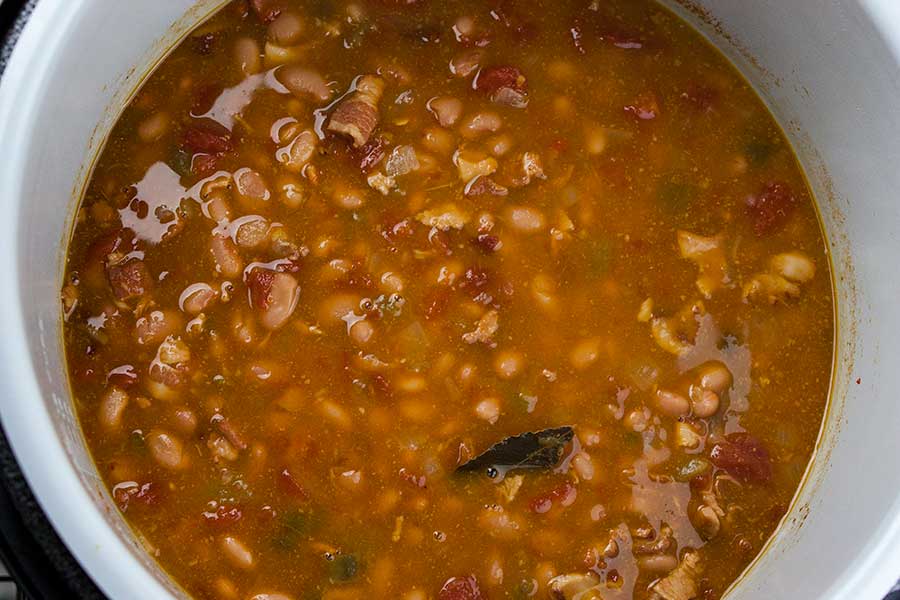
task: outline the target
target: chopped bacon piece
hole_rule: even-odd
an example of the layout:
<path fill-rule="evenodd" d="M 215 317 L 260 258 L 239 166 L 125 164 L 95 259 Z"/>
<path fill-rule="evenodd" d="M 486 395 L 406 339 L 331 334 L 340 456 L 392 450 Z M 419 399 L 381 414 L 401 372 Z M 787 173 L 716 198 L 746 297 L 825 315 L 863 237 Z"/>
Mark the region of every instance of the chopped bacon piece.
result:
<path fill-rule="evenodd" d="M 354 147 L 360 148 L 366 144 L 378 123 L 379 119 L 378 105 L 384 92 L 385 84 L 384 80 L 374 75 L 365 75 L 360 78 L 356 85 L 356 90 L 349 96 L 340 102 L 332 115 L 328 125 L 329 131 L 346 135 L 352 138 Z"/>
<path fill-rule="evenodd" d="M 241 450 L 247 449 L 248 445 L 241 435 L 230 421 L 224 415 L 216 414 L 211 420 L 216 430 L 226 438 L 236 449 Z"/>
<path fill-rule="evenodd" d="M 182 144 L 183 148 L 195 153 L 216 154 L 232 151 L 233 147 L 231 132 L 219 123 L 210 119 L 204 119 L 192 125 L 185 130 Z"/>
<path fill-rule="evenodd" d="M 440 591 L 438 596 L 438 600 L 485 600 L 481 592 L 476 577 L 473 575 L 463 577 L 452 577 L 445 582 Z"/>
<path fill-rule="evenodd" d="M 496 183 L 492 178 L 485 176 L 477 176 L 466 185 L 464 193 L 468 197 L 491 196 L 505 196 L 509 193 L 507 188 Z"/>
<path fill-rule="evenodd" d="M 717 466 L 739 481 L 747 483 L 766 483 L 772 478 L 772 467 L 769 453 L 759 440 L 748 433 L 741 432 L 727 435 L 725 440 L 714 445 L 710 453 L 710 460 Z"/>
<path fill-rule="evenodd" d="M 473 331 L 463 334 L 462 338 L 467 344 L 482 343 L 489 344 L 493 341 L 493 336 L 499 328 L 499 316 L 497 310 L 490 310 L 481 317 Z"/>
<path fill-rule="evenodd" d="M 384 158 L 388 144 L 387 140 L 383 136 L 378 136 L 367 141 L 365 145 L 352 151 L 354 158 L 358 161 L 359 167 L 363 174 L 367 174 Z"/>
<path fill-rule="evenodd" d="M 527 91 L 527 79 L 518 68 L 506 65 L 481 68 L 473 81 L 473 88 L 489 97 L 493 103 L 520 108 L 524 107 L 528 104 Z"/>
<path fill-rule="evenodd" d="M 109 284 L 116 298 L 123 301 L 141 296 L 149 290 L 152 284 L 152 279 L 148 269 L 143 261 L 135 258 L 127 258 L 121 261 L 108 263 L 106 268 Z"/>
<path fill-rule="evenodd" d="M 498 251 L 502 246 L 502 240 L 497 236 L 486 233 L 480 233 L 472 240 L 473 244 L 488 254 Z"/>
<path fill-rule="evenodd" d="M 796 200 L 791 188 L 786 182 L 776 181 L 767 184 L 759 194 L 746 198 L 746 212 L 752 222 L 754 231 L 757 236 L 763 236 L 784 225 L 795 208 Z"/>

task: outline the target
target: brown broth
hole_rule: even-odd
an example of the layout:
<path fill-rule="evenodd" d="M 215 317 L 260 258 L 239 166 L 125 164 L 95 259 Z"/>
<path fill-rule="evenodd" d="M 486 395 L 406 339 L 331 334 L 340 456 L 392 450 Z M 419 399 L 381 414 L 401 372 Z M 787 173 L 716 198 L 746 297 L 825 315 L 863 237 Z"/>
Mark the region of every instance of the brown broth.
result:
<path fill-rule="evenodd" d="M 85 193 L 68 252 L 64 334 L 73 398 L 87 442 L 112 497 L 158 561 L 193 597 L 207 599 L 399 598 L 448 600 L 575 596 L 571 588 L 550 596 L 558 574 L 581 574 L 582 599 L 718 598 L 760 551 L 788 508 L 814 449 L 828 395 L 833 349 L 833 305 L 827 247 L 804 175 L 783 133 L 745 79 L 691 27 L 651 1 L 433 2 L 234 1 L 190 35 L 148 78 L 111 133 Z M 397 168 L 400 147 L 414 148 L 417 165 L 383 194 L 369 185 L 351 138 L 327 129 L 364 74 L 375 74 L 385 84 L 372 140 L 382 140 L 386 154 L 368 174 Z M 504 437 L 564 425 L 577 433 L 557 470 L 509 472 L 505 479 L 453 470 Z M 284 56 L 324 78 L 328 99 L 290 92 L 279 84 Z M 282 163 L 292 122 L 321 138 L 303 169 Z M 299 16 L 304 32 L 286 48 L 265 47 L 267 36 L 293 37 L 292 22 L 283 15 L 270 32 L 260 20 L 282 4 Z M 456 164 L 475 156 L 497 172 L 464 181 Z M 461 78 L 447 68 L 471 52 L 481 52 L 480 71 Z M 259 74 L 243 73 L 237 47 L 259 54 Z M 476 114 L 480 123 L 501 122 L 495 133 L 463 130 Z M 209 249 L 216 233 L 231 255 L 231 267 Z M 255 200 L 247 184 L 262 181 L 268 198 Z M 695 258 L 684 258 L 678 235 L 698 248 Z M 465 195 L 492 184 L 506 195 Z M 527 176 L 523 164 L 535 158 L 541 165 Z M 435 112 L 457 122 L 442 128 Z"/>

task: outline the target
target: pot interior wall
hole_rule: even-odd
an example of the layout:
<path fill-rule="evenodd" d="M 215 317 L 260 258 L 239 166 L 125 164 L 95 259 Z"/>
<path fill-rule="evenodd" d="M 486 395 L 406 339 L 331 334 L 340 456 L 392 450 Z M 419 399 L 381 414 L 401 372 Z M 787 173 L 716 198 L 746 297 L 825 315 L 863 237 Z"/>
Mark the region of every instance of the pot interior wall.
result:
<path fill-rule="evenodd" d="M 876 597 L 900 571 L 900 562 L 893 558 L 888 575 L 873 572 L 871 561 L 885 556 L 887 540 L 897 535 L 896 514 L 900 472 L 884 457 L 896 457 L 900 451 L 900 430 L 900 405 L 892 397 L 900 382 L 897 369 L 884 357 L 900 358 L 900 345 L 894 333 L 900 329 L 893 303 L 900 295 L 900 278 L 885 276 L 892 256 L 900 256 L 900 243 L 894 230 L 900 221 L 900 207 L 891 192 L 900 188 L 900 101 L 900 74 L 897 63 L 860 6 L 842 1 L 709 0 L 695 5 L 670 4 L 721 47 L 759 89 L 791 136 L 817 195 L 833 253 L 839 312 L 834 397 L 821 445 L 809 478 L 773 544 L 732 592 L 730 599 Z M 80 188 L 91 166 L 84 159 L 97 152 L 121 105 L 146 71 L 177 38 L 224 0 L 111 3 L 107 0 L 43 0 L 34 17 L 54 21 L 41 54 L 25 57 L 39 74 L 32 103 L 18 122 L 22 168 L 16 179 L 22 202 L 15 222 L 19 293 L 30 358 L 46 406 L 39 417 L 51 421 L 97 512 L 121 539 L 90 553 L 69 520 L 78 514 L 52 496 L 50 455 L 38 456 L 22 431 L 10 435 L 25 471 L 55 524 L 94 577 L 111 596 L 160 598 L 164 586 L 171 594 L 180 594 L 142 551 L 100 487 L 93 463 L 87 455 L 69 401 L 60 347 L 58 293 L 64 256 L 50 249 L 66 238 Z M 129 574 L 118 562 L 154 571 L 157 583 L 125 592 L 113 579 Z M 5 402 L 0 408 L 7 428 L 23 424 L 24 414 Z"/>

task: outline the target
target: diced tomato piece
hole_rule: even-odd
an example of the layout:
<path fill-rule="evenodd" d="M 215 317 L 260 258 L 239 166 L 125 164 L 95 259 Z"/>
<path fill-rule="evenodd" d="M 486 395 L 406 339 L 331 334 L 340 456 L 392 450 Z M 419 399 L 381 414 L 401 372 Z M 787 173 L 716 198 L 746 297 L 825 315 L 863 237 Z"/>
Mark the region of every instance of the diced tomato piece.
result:
<path fill-rule="evenodd" d="M 746 213 L 752 222 L 754 233 L 758 236 L 763 236 L 770 233 L 784 225 L 788 220 L 796 205 L 796 200 L 791 188 L 788 184 L 780 181 L 775 181 L 767 184 L 759 194 L 751 196 L 746 199 Z"/>
<path fill-rule="evenodd" d="M 309 498 L 309 494 L 305 488 L 300 484 L 288 468 L 284 468 L 279 472 L 277 480 L 278 486 L 284 493 L 297 499 L 306 500 Z"/>
<path fill-rule="evenodd" d="M 543 514 L 548 512 L 555 506 L 567 507 L 573 504 L 577 496 L 577 489 L 571 482 L 567 481 L 551 490 L 534 498 L 529 504 L 529 509 L 533 512 L 539 514 Z"/>
<path fill-rule="evenodd" d="M 766 483 L 772 478 L 772 467 L 769 453 L 760 440 L 747 432 L 727 434 L 725 440 L 714 445 L 710 452 L 710 458 L 714 465 L 722 469 L 737 480 L 747 483 Z"/>

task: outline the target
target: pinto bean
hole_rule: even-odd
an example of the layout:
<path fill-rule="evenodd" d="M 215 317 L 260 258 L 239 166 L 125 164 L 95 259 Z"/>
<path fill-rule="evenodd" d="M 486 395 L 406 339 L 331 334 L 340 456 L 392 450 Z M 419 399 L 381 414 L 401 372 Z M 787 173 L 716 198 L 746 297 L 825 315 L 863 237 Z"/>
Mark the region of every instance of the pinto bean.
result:
<path fill-rule="evenodd" d="M 466 118 L 460 125 L 460 133 L 463 137 L 471 139 L 479 137 L 487 133 L 492 133 L 497 131 L 502 127 L 503 123 L 502 118 L 496 112 L 490 111 L 479 111 Z"/>
<path fill-rule="evenodd" d="M 457 98 L 446 96 L 441 96 L 430 99 L 427 104 L 427 107 L 438 122 L 443 127 L 449 127 L 455 124 L 461 115 L 463 107 L 462 101 Z"/>
<path fill-rule="evenodd" d="M 499 352 L 494 361 L 494 370 L 501 379 L 511 379 L 519 375 L 526 364 L 523 356 L 520 352 L 509 350 Z"/>
<path fill-rule="evenodd" d="M 496 397 L 489 397 L 482 400 L 476 405 L 475 412 L 476 416 L 481 419 L 493 424 L 497 422 L 501 413 L 500 402 Z"/>
<path fill-rule="evenodd" d="M 171 123 L 171 117 L 166 111 L 159 111 L 144 119 L 138 126 L 137 130 L 139 139 L 145 143 L 149 143 L 158 140 L 169 131 Z"/>
<path fill-rule="evenodd" d="M 198 419 L 196 413 L 188 407 L 179 407 L 174 410 L 172 414 L 172 422 L 175 429 L 180 433 L 187 436 L 192 435 L 196 430 L 198 423 Z"/>
<path fill-rule="evenodd" d="M 291 46 L 297 44 L 302 38 L 305 28 L 305 23 L 297 13 L 290 11 L 284 11 L 277 18 L 270 23 L 267 31 L 268 39 L 280 46 Z"/>
<path fill-rule="evenodd" d="M 177 333 L 182 328 L 182 318 L 178 313 L 172 310 L 155 310 L 137 319 L 135 326 L 135 339 L 138 344 L 152 346 L 160 343 L 169 336 Z"/>
<path fill-rule="evenodd" d="M 227 561 L 234 567 L 245 570 L 252 568 L 255 563 L 253 555 L 246 545 L 236 537 L 232 536 L 224 536 L 220 542 L 220 546 Z"/>
<path fill-rule="evenodd" d="M 590 338 L 579 342 L 575 345 L 570 353 L 570 361 L 573 367 L 578 370 L 582 370 L 587 368 L 595 362 L 599 358 L 600 346 L 600 340 L 594 338 Z"/>
<path fill-rule="evenodd" d="M 268 201 L 271 195 L 264 178 L 257 172 L 253 170 L 244 168 L 246 169 L 239 169 L 234 175 L 235 190 L 237 195 L 240 200 L 250 205 L 255 205 L 260 202 Z"/>
<path fill-rule="evenodd" d="M 700 389 L 692 388 L 691 392 L 691 405 L 694 416 L 701 418 L 710 418 L 718 412 L 720 405 L 720 397 L 716 392 L 710 389 Z"/>
<path fill-rule="evenodd" d="M 331 90 L 322 76 L 317 72 L 298 65 L 287 65 L 277 69 L 276 78 L 293 94 L 301 98 L 309 97 L 320 102 L 326 102 L 331 96 Z"/>
<path fill-rule="evenodd" d="M 121 426 L 123 415 L 129 401 L 129 394 L 117 386 L 111 386 L 103 395 L 100 402 L 99 419 L 102 426 L 108 431 L 118 430 Z"/>
<path fill-rule="evenodd" d="M 436 154 L 444 155 L 448 155 L 455 149 L 455 141 L 451 133 L 435 127 L 430 127 L 425 129 L 422 139 L 422 144 L 427 150 Z"/>
<path fill-rule="evenodd" d="M 184 455 L 182 442 L 177 437 L 162 430 L 152 430 L 145 438 L 146 443 L 154 460 L 160 465 L 168 469 L 176 470 L 185 468 L 188 463 L 186 456 Z"/>
<path fill-rule="evenodd" d="M 198 282 L 190 285 L 182 292 L 179 298 L 179 306 L 183 312 L 193 315 L 197 315 L 205 310 L 215 301 L 219 294 L 213 287 L 206 283 L 202 282 Z M 173 331 L 168 334 L 175 333 Z"/>
<path fill-rule="evenodd" d="M 486 139 L 486 144 L 489 151 L 493 156 L 498 157 L 504 156 L 510 152 L 514 145 L 513 139 L 510 135 L 503 133 Z"/>
<path fill-rule="evenodd" d="M 269 240 L 270 224 L 268 220 L 255 214 L 242 218 L 235 222 L 234 240 L 240 248 L 254 249 L 259 247 Z"/>
<path fill-rule="evenodd" d="M 483 52 L 478 50 L 470 50 L 462 53 L 456 56 L 451 60 L 449 65 L 450 71 L 454 76 L 464 78 L 472 74 L 478 69 L 483 56 Z"/>
<path fill-rule="evenodd" d="M 536 233 L 545 228 L 545 220 L 543 214 L 538 210 L 534 208 L 525 206 L 513 206 L 508 209 L 507 214 L 507 218 L 512 228 L 521 233 L 530 234 Z"/>
<path fill-rule="evenodd" d="M 211 236 L 209 249 L 213 257 L 216 267 L 216 271 L 221 275 L 226 278 L 232 279 L 240 276 L 243 271 L 243 261 L 238 252 L 234 243 L 230 238 L 219 234 L 215 233 Z"/>
<path fill-rule="evenodd" d="M 287 147 L 279 149 L 276 153 L 276 159 L 285 166 L 287 170 L 293 173 L 301 173 L 313 157 L 318 143 L 318 139 L 315 133 L 311 130 L 304 130 L 297 135 Z"/>
<path fill-rule="evenodd" d="M 320 304 L 319 311 L 319 319 L 326 325 L 345 324 L 344 319 L 359 310 L 360 297 L 358 295 L 345 293 L 338 293 L 327 298 Z"/>
<path fill-rule="evenodd" d="M 733 377 L 727 366 L 718 361 L 711 361 L 702 365 L 698 371 L 700 387 L 722 394 L 730 388 L 733 381 Z"/>
<path fill-rule="evenodd" d="M 354 343 L 358 346 L 364 347 L 370 343 L 375 333 L 375 326 L 368 320 L 361 320 L 353 325 L 349 330 L 349 334 Z"/>
<path fill-rule="evenodd" d="M 656 401 L 657 405 L 662 412 L 668 416 L 675 418 L 688 415 L 692 407 L 689 400 L 681 394 L 670 390 L 658 389 L 656 395 Z"/>
<path fill-rule="evenodd" d="M 255 39 L 248 37 L 241 37 L 235 42 L 234 51 L 234 58 L 240 70 L 246 77 L 260 72 L 262 68 L 261 51 L 258 43 Z"/>
<path fill-rule="evenodd" d="M 247 277 L 247 285 L 250 291 L 251 305 L 261 311 L 261 323 L 266 329 L 273 330 L 278 329 L 286 323 L 296 308 L 299 298 L 300 290 L 299 285 L 294 275 L 257 267 L 250 271 Z"/>

